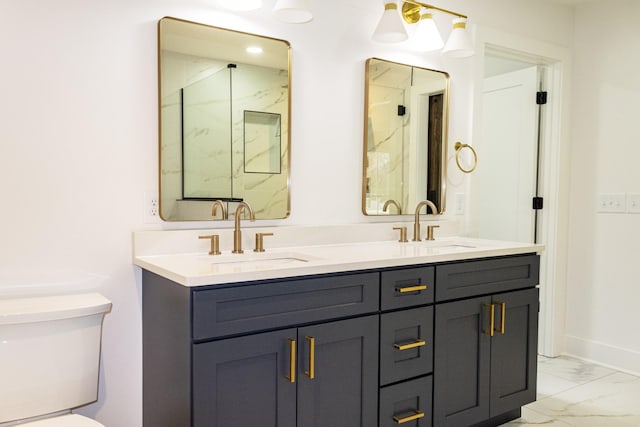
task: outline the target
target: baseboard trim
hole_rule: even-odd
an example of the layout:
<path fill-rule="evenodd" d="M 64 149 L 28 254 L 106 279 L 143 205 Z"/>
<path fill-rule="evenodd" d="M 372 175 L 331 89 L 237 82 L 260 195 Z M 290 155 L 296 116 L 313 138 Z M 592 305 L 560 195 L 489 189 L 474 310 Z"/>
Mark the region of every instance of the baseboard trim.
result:
<path fill-rule="evenodd" d="M 640 375 L 640 352 L 603 343 L 574 336 L 566 335 L 566 345 L 564 354 L 634 375 Z"/>

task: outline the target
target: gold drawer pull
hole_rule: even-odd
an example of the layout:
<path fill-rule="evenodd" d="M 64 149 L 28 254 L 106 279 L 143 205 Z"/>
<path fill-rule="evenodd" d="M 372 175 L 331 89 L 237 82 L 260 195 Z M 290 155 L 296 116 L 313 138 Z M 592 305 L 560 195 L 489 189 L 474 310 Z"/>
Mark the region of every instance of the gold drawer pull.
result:
<path fill-rule="evenodd" d="M 305 337 L 309 344 L 309 370 L 304 373 L 309 377 L 307 378 L 314 379 L 315 377 L 315 338 L 307 336 Z"/>
<path fill-rule="evenodd" d="M 497 302 L 498 306 L 499 304 L 501 308 L 501 314 L 500 329 L 496 329 L 496 333 L 497 332 L 504 335 L 505 333 L 505 325 L 506 307 L 506 303 L 502 302 Z"/>
<path fill-rule="evenodd" d="M 425 415 L 425 413 L 421 411 L 417 410 L 413 412 L 415 413 L 414 414 L 404 418 L 401 418 L 394 416 L 393 419 L 397 424 L 401 424 L 423 418 Z"/>
<path fill-rule="evenodd" d="M 483 332 L 487 335 L 491 337 L 493 337 L 495 332 L 495 305 L 493 304 L 485 304 L 485 307 L 489 309 L 489 326 L 488 330 L 484 330 Z"/>
<path fill-rule="evenodd" d="M 414 342 L 410 343 L 401 345 L 396 343 L 394 345 L 395 348 L 401 351 L 421 347 L 426 345 L 426 341 L 424 340 L 417 340 Z"/>
<path fill-rule="evenodd" d="M 400 293 L 407 293 L 411 292 L 422 291 L 427 289 L 427 285 L 416 285 L 418 286 L 402 287 L 396 287 L 396 291 Z"/>
<path fill-rule="evenodd" d="M 289 374 L 290 375 L 285 378 L 291 383 L 295 383 L 296 377 L 295 379 L 296 367 L 296 340 L 292 339 L 288 339 L 288 341 L 290 345 L 290 357 Z"/>

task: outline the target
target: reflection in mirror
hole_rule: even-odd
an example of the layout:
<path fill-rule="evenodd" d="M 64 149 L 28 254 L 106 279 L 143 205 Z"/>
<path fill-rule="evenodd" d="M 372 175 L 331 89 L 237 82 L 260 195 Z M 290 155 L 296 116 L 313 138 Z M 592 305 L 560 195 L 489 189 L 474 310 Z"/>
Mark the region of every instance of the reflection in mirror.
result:
<path fill-rule="evenodd" d="M 446 152 L 449 78 L 448 73 L 372 58 L 366 61 L 365 117 L 364 135 L 363 196 L 362 210 L 365 215 L 393 215 L 400 213 L 396 207 L 389 208 L 390 204 L 400 207 L 401 214 L 412 214 L 418 202 L 427 199 L 435 203 L 440 213 L 444 212 L 445 202 Z"/>
<path fill-rule="evenodd" d="M 290 144 L 289 135 L 290 99 L 290 45 L 285 41 L 243 33 L 167 17 L 159 20 L 160 186 L 160 215 L 166 221 L 210 220 L 213 200 L 222 200 L 232 212 L 239 201 L 249 202 L 257 219 L 286 218 L 289 214 L 289 187 Z"/>
<path fill-rule="evenodd" d="M 244 143 L 245 173 L 264 173 L 277 174 L 281 173 L 281 116 L 278 114 L 261 112 L 245 111 L 244 118 Z"/>

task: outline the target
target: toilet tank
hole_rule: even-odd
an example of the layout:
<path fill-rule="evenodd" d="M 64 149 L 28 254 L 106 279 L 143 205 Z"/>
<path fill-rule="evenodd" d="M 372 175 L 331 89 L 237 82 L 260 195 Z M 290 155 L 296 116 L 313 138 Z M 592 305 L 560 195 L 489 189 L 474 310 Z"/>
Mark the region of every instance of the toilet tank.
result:
<path fill-rule="evenodd" d="M 43 415 L 84 405 L 97 400 L 102 324 L 104 316 L 111 308 L 111 302 L 101 295 L 96 293 L 27 298 L 0 299 L 0 423 Z"/>

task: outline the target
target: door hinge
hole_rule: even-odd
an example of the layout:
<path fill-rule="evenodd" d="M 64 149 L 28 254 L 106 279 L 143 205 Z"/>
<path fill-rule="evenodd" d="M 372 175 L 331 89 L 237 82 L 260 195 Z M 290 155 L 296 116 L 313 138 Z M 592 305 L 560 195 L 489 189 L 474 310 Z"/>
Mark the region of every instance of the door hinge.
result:
<path fill-rule="evenodd" d="M 536 101 L 537 105 L 543 105 L 547 104 L 547 97 L 548 93 L 545 91 L 538 91 L 536 95 Z"/>
<path fill-rule="evenodd" d="M 398 116 L 404 116 L 406 113 L 406 107 L 402 105 L 398 105 L 398 107 L 397 112 Z"/>
<path fill-rule="evenodd" d="M 542 210 L 543 208 L 543 198 L 541 197 L 534 197 L 533 200 L 532 208 L 535 210 Z"/>

